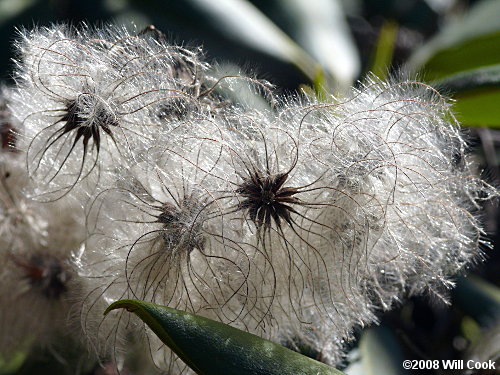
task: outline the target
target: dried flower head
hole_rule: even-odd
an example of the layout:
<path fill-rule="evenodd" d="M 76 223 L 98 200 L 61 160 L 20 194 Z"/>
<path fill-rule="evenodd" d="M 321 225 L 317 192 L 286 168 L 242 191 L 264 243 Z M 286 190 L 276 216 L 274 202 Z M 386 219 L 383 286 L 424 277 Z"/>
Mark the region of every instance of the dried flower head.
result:
<path fill-rule="evenodd" d="M 336 364 L 355 327 L 376 322 L 376 311 L 386 310 L 408 295 L 429 292 L 445 299 L 454 275 L 480 257 L 480 247 L 487 245 L 478 216 L 481 201 L 498 195 L 498 191 L 480 179 L 466 151 L 468 145 L 450 110 L 450 103 L 430 86 L 410 80 L 384 82 L 370 77 L 341 98 L 331 97 L 323 102 L 302 96 L 274 99 L 271 93 L 255 108 L 239 99 L 236 82 L 243 82 L 253 94 L 269 94 L 268 84 L 240 74 L 220 74 L 202 59 L 201 50 L 170 45 L 163 34 L 151 26 L 139 32 L 116 27 L 96 29 L 55 26 L 22 32 L 18 47 L 17 84 L 9 108 L 21 122 L 16 146 L 25 153 L 0 153 L 0 251 L 2 288 L 13 289 L 22 283 L 23 291 L 8 301 L 21 310 L 29 301 L 45 312 L 43 324 L 49 327 L 53 309 L 58 308 L 57 325 L 68 315 L 67 300 L 77 301 L 79 319 L 87 342 L 102 360 L 123 367 L 133 345 L 147 342 L 153 364 L 169 373 L 189 372 L 154 336 L 123 310 L 101 317 L 106 305 L 120 298 L 137 298 L 214 318 L 295 348 L 306 345 L 326 362 Z M 12 123 L 5 107 L 0 106 L 2 150 L 10 141 Z M 86 206 L 86 232 L 82 235 L 82 206 Z M 54 202 L 44 205 L 31 199 L 35 196 Z M 6 327 L 13 319 L 5 314 L 0 321 Z"/>
<path fill-rule="evenodd" d="M 215 189 L 221 183 L 199 170 L 178 154 L 164 150 L 162 156 L 129 168 L 117 170 L 115 176 L 116 186 L 102 192 L 93 203 L 88 216 L 88 224 L 99 228 L 88 240 L 81 258 L 82 264 L 81 274 L 87 273 L 89 292 L 84 302 L 82 317 L 84 324 L 101 352 L 116 348 L 118 352 L 127 351 L 123 344 L 124 333 L 132 324 L 122 316 L 119 327 L 112 314 L 102 320 L 100 307 L 114 298 L 136 298 L 189 311 L 214 318 L 228 323 L 237 321 L 242 309 L 239 299 L 246 287 L 245 276 L 247 272 L 244 263 L 238 261 L 247 256 L 235 240 L 232 225 L 217 214 L 219 210 L 210 197 L 210 189 Z M 177 365 L 172 353 L 168 350 L 148 331 L 147 338 L 155 364 L 163 369 Z M 110 334 L 114 328 L 120 330 L 115 334 Z M 102 322 L 92 327 L 92 321 Z M 102 289 L 103 278 L 107 284 Z"/>
<path fill-rule="evenodd" d="M 18 82 L 13 98 L 14 111 L 23 124 L 22 139 L 19 143 L 20 149 L 27 152 L 27 164 L 30 176 L 38 182 L 40 195 L 50 200 L 68 194 L 81 180 L 97 180 L 102 170 L 135 158 L 155 142 L 157 131 L 167 131 L 193 118 L 212 116 L 227 104 L 222 93 L 231 88 L 223 83 L 236 79 L 246 80 L 257 88 L 268 89 L 266 84 L 247 77 L 227 76 L 217 79 L 206 76 L 209 65 L 200 60 L 200 51 L 169 45 L 158 32 L 130 32 L 124 28 L 112 27 L 96 30 L 85 28 L 75 29 L 61 25 L 23 32 L 17 46 L 19 53 L 17 75 Z"/>
<path fill-rule="evenodd" d="M 18 212 L 18 219 L 9 224 L 11 232 L 0 241 L 0 263 L 2 267 L 0 274 L 0 292 L 4 307 L 0 314 L 0 328 L 3 333 L 0 342 L 0 351 L 2 355 L 8 357 L 19 350 L 25 350 L 34 343 L 43 346 L 51 345 L 57 335 L 66 335 L 71 324 L 70 315 L 72 308 L 69 298 L 80 293 L 80 284 L 72 263 L 72 252 L 77 249 L 82 238 L 81 224 L 72 217 L 71 210 L 65 214 L 59 206 L 43 207 L 40 203 L 27 201 L 26 206 L 31 212 Z M 25 235 L 25 231 L 30 229 L 27 222 L 30 218 L 38 220 L 37 225 L 44 225 L 43 231 L 32 231 Z M 13 206 L 7 215 L 13 215 Z M 80 339 L 76 334 L 75 340 Z M 20 204 L 19 200 L 14 203 Z M 0 215 L 5 216 L 3 211 Z"/>
<path fill-rule="evenodd" d="M 63 260 L 51 254 L 33 253 L 24 259 L 17 255 L 13 255 L 15 264 L 22 269 L 31 287 L 39 290 L 39 293 L 50 299 L 57 299 L 68 290 L 66 284 L 70 279 L 71 274 Z"/>

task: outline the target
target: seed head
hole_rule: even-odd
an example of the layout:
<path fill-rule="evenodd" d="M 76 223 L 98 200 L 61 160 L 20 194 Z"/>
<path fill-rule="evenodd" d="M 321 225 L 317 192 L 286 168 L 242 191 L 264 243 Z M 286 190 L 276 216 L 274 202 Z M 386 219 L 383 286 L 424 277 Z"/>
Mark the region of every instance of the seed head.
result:
<path fill-rule="evenodd" d="M 67 288 L 66 284 L 71 277 L 68 265 L 66 264 L 64 259 L 61 259 L 51 254 L 34 253 L 29 255 L 28 259 L 24 260 L 21 258 L 13 260 L 17 266 L 21 268 L 25 276 L 25 277 L 33 288 L 39 289 L 40 293 L 49 299 L 56 299 L 60 298 L 62 294 L 66 292 Z"/>
<path fill-rule="evenodd" d="M 297 188 L 283 186 L 288 178 L 288 173 L 284 173 L 273 175 L 265 175 L 258 171 L 254 170 L 241 184 L 235 191 L 243 198 L 239 205 L 239 209 L 247 211 L 250 219 L 254 222 L 259 231 L 265 231 L 270 232 L 272 223 L 281 231 L 281 222 L 284 221 L 291 226 L 293 225 L 290 216 L 295 211 L 292 205 L 300 202 L 294 195 L 298 193 Z"/>

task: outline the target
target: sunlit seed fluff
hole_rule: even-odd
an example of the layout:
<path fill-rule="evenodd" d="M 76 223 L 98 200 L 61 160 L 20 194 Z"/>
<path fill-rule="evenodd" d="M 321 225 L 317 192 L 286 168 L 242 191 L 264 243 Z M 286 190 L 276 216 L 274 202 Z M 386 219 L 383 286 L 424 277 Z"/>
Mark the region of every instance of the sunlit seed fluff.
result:
<path fill-rule="evenodd" d="M 17 88 L 13 96 L 12 111 L 23 122 L 22 137 L 18 147 L 27 152 L 27 165 L 31 176 L 38 182 L 40 195 L 48 200 L 62 197 L 84 180 L 95 182 L 99 170 L 121 162 L 121 158 L 134 159 L 146 148 L 154 143 L 156 131 L 167 131 L 190 119 L 215 115 L 229 103 L 224 100 L 225 92 L 232 90 L 230 82 L 236 80 L 244 81 L 260 90 L 268 90 L 266 83 L 242 76 L 227 76 L 216 79 L 205 75 L 209 65 L 201 60 L 199 51 L 168 44 L 164 38 L 150 32 L 129 31 L 125 28 L 111 27 L 95 30 L 83 27 L 78 29 L 60 25 L 22 32 L 17 47 L 19 56 L 17 62 Z"/>
<path fill-rule="evenodd" d="M 95 355 L 101 362 L 112 361 L 119 367 L 130 353 L 129 348 L 131 344 L 127 337 L 140 337 L 141 331 L 137 321 L 131 320 L 131 316 L 124 311 L 112 313 L 104 318 L 103 313 L 108 306 L 115 301 L 129 297 L 126 281 L 122 274 L 125 266 L 125 259 L 118 254 L 108 251 L 98 252 L 91 251 L 85 246 L 75 259 L 78 275 L 81 280 L 81 293 L 73 297 L 72 302 L 75 307 L 74 315 L 78 322 L 77 329 L 83 333 L 84 342 L 91 353 Z M 95 254 L 90 258 L 89 253 Z"/>
<path fill-rule="evenodd" d="M 82 180 L 97 176 L 99 170 L 119 163 L 122 157 L 134 158 L 129 152 L 132 148 L 138 153 L 144 141 L 148 140 L 148 127 L 158 127 L 164 115 L 151 119 L 151 111 L 158 114 L 167 112 L 172 99 L 191 97 L 190 89 L 177 83 L 174 53 L 165 47 L 165 57 L 150 49 L 141 54 L 113 60 L 117 50 L 122 48 L 120 40 L 99 40 L 100 33 L 84 29 L 78 31 L 61 25 L 50 28 L 24 32 L 18 43 L 19 57 L 17 75 L 17 88 L 13 96 L 12 110 L 23 123 L 22 138 L 19 143 L 20 149 L 27 152 L 27 164 L 30 175 L 39 183 L 39 193 L 51 199 L 64 195 Z M 134 40 L 132 50 L 137 53 L 136 46 L 149 45 L 141 37 L 127 35 Z M 186 63 L 187 55 L 177 55 L 177 59 Z M 104 32 L 108 38 L 112 38 L 111 33 Z"/>
<path fill-rule="evenodd" d="M 428 85 L 412 81 L 383 82 L 373 78 L 345 98 L 335 99 L 331 105 L 318 103 L 307 108 L 303 123 L 325 133 L 327 137 L 319 138 L 312 146 L 318 163 L 326 166 L 333 177 L 328 184 L 336 192 L 335 205 L 324 218 L 326 223 L 344 228 L 346 232 L 354 228 L 352 222 L 364 223 L 365 228 L 357 236 L 361 242 L 351 246 L 364 246 L 362 261 L 350 265 L 349 269 L 357 273 L 362 287 L 374 302 L 386 308 L 404 295 L 432 292 L 446 299 L 443 289 L 449 286 L 451 277 L 480 256 L 480 247 L 483 243 L 481 225 L 476 215 L 479 201 L 498 195 L 497 191 L 480 179 L 466 152 L 466 143 L 449 108 L 449 103 Z M 343 224 L 341 210 L 349 213 L 351 218 Z"/>
<path fill-rule="evenodd" d="M 11 99 L 11 88 L 0 83 L 0 152 L 4 152 L 8 151 L 11 152 L 15 151 L 16 136 L 16 132 L 20 125 L 16 118 L 13 115 L 10 108 L 8 106 Z"/>
<path fill-rule="evenodd" d="M 36 343 L 42 346 L 50 345 L 56 334 L 65 334 L 69 326 L 72 306 L 68 301 L 69 296 L 80 292 L 79 282 L 71 262 L 72 252 L 78 249 L 83 238 L 83 222 L 75 213 L 75 207 L 60 203 L 44 204 L 30 200 L 23 193 L 29 189 L 28 180 L 20 154 L 14 153 L 0 154 L 0 294 L 3 307 L 0 312 L 0 329 L 2 333 L 0 341 L 0 353 L 7 357 L 19 350 L 25 350 L 27 346 Z"/>
<path fill-rule="evenodd" d="M 169 45 L 162 34 L 150 28 L 141 32 L 112 27 L 95 30 L 56 26 L 24 33 L 18 44 L 18 85 L 10 108 L 22 122 L 18 146 L 25 154 L 0 165 L 18 168 L 0 175 L 2 264 L 11 264 L 0 275 L 2 280 L 24 279 L 23 288 L 41 301 L 57 301 L 70 294 L 87 341 L 103 362 L 111 361 L 122 369 L 133 343 L 147 343 L 153 365 L 172 374 L 187 371 L 149 330 L 124 311 L 101 315 L 110 302 L 123 298 L 138 298 L 210 317 L 297 349 L 306 346 L 331 365 L 342 359 L 342 347 L 356 327 L 375 323 L 377 310 L 388 309 L 408 295 L 430 292 L 444 298 L 455 274 L 478 258 L 485 242 L 478 214 L 480 202 L 498 195 L 497 191 L 480 179 L 466 152 L 468 146 L 450 111 L 450 104 L 431 87 L 411 80 L 384 82 L 371 77 L 343 97 L 321 102 L 307 97 L 285 97 L 259 110 L 230 100 L 233 80 L 247 81 L 256 91 L 268 89 L 264 83 L 239 75 L 213 78 L 199 51 Z M 29 175 L 36 183 L 37 193 L 52 200 L 70 192 L 73 197 L 45 207 L 12 188 L 14 179 L 27 183 L 20 157 L 26 156 Z M 76 246 L 82 226 L 78 215 L 85 204 L 87 238 L 83 246 Z M 77 201 L 76 217 L 54 216 L 57 209 L 66 209 Z M 70 243 L 55 251 L 53 244 Z"/>
<path fill-rule="evenodd" d="M 149 114 L 156 125 L 161 120 L 168 121 L 178 121 L 215 110 L 221 103 L 216 94 L 207 88 L 206 73 L 209 66 L 206 62 L 202 61 L 200 48 L 191 50 L 180 46 L 169 44 L 164 35 L 153 27 L 132 31 L 124 27 L 117 27 L 111 26 L 96 31 L 92 41 L 94 48 L 102 50 L 109 62 L 123 78 L 120 85 L 124 87 L 133 87 L 138 93 L 142 92 L 138 98 L 141 102 L 146 104 L 142 115 Z"/>
<path fill-rule="evenodd" d="M 479 200 L 495 197 L 498 192 L 479 178 L 466 153 L 466 143 L 450 111 L 448 102 L 429 86 L 413 81 L 385 82 L 370 80 L 344 98 L 332 99 L 332 103 L 297 102 L 290 100 L 284 103 L 275 117 L 270 113 L 255 112 L 235 113 L 226 129 L 236 137 L 226 135 L 218 150 L 219 160 L 227 160 L 228 191 L 217 201 L 227 212 L 239 215 L 243 233 L 248 232 L 254 243 L 248 285 L 255 286 L 247 297 L 245 318 L 253 318 L 253 327 L 265 327 L 263 335 L 284 342 L 306 343 L 327 362 L 334 363 L 340 358 L 339 348 L 355 326 L 374 323 L 377 308 L 389 309 L 395 301 L 409 295 L 430 292 L 445 299 L 444 290 L 451 285 L 451 278 L 480 255 L 483 242 L 481 226 L 477 218 Z"/>
<path fill-rule="evenodd" d="M 271 85 L 267 82 L 248 75 L 239 70 L 221 71 L 218 66 L 204 61 L 204 51 L 200 48 L 191 48 L 170 43 L 165 35 L 152 25 L 142 29 L 110 26 L 96 31 L 93 36 L 93 42 L 96 48 L 102 48 L 111 64 L 125 77 L 124 84 L 144 88 L 145 97 L 158 99 L 150 109 L 151 115 L 167 122 L 184 120 L 202 116 L 214 115 L 229 105 L 243 106 L 243 100 L 238 100 L 242 95 L 241 91 L 262 95 L 261 100 L 272 99 Z M 162 82 L 161 86 L 147 86 L 152 81 Z"/>
<path fill-rule="evenodd" d="M 115 187 L 102 192 L 93 203 L 88 216 L 98 229 L 88 240 L 81 257 L 82 273 L 87 273 L 88 295 L 83 303 L 82 322 L 99 350 L 125 352 L 127 348 L 124 331 L 135 323 L 122 319 L 118 322 L 112 313 L 102 321 L 102 309 L 105 304 L 120 298 L 136 298 L 181 309 L 213 318 L 228 323 L 237 322 L 242 309 L 238 296 L 246 294 L 245 276 L 248 268 L 248 260 L 239 265 L 239 260 L 247 257 L 236 241 L 233 226 L 229 218 L 222 218 L 211 194 L 222 183 L 208 173 L 210 163 L 214 162 L 212 155 L 201 165 L 191 165 L 189 158 L 201 152 L 194 149 L 181 155 L 172 146 L 180 141 L 171 139 L 170 143 L 159 143 L 160 155 L 151 151 L 152 159 L 131 168 L 117 170 Z M 149 330 L 147 339 L 155 365 L 164 370 L 172 366 L 180 366 L 171 351 L 167 350 Z M 199 147 L 204 143 L 191 138 Z M 219 168 L 215 163 L 212 168 Z"/>
<path fill-rule="evenodd" d="M 317 216 L 331 204 L 325 197 L 330 190 L 324 186 L 325 167 L 315 168 L 307 154 L 307 137 L 302 136 L 299 129 L 291 129 L 273 112 L 243 112 L 228 108 L 224 117 L 201 119 L 158 138 L 158 144 L 148 152 L 152 169 L 148 174 L 144 166 L 136 173 L 127 168 L 120 189 L 135 199 L 119 197 L 120 207 L 111 198 L 104 198 L 110 205 L 94 203 L 106 223 L 114 219 L 106 232 L 124 228 L 107 238 L 125 246 L 113 245 L 115 249 L 127 249 L 127 261 L 135 268 L 127 273 L 133 289 L 140 290 L 141 276 L 152 286 L 143 287 L 142 292 L 148 290 L 156 301 L 169 301 L 175 306 L 180 301 L 190 310 L 227 322 L 249 331 L 296 348 L 305 343 L 324 355 L 331 362 L 338 357 L 342 339 L 349 336 L 355 324 L 373 322 L 371 302 L 355 282 L 356 274 L 343 284 L 341 277 L 329 277 L 330 268 L 342 270 L 342 263 L 336 258 L 324 261 L 318 247 L 325 236 L 322 231 L 336 232 L 330 227 L 316 223 Z M 149 231 L 145 226 L 148 221 L 155 223 L 148 236 L 164 244 L 165 237 L 176 246 L 172 250 L 192 249 L 193 245 L 204 244 L 204 257 L 212 258 L 213 264 L 209 272 L 201 272 L 205 263 L 194 263 L 195 258 L 189 257 L 193 272 L 187 279 L 196 281 L 191 286 L 180 280 L 190 292 L 180 295 L 180 299 L 164 299 L 162 282 L 166 270 L 182 269 L 182 263 L 175 261 L 161 263 L 167 256 L 158 251 L 152 259 L 146 246 L 152 243 L 139 236 Z M 205 206 L 195 221 L 178 219 L 191 216 L 189 205 L 179 204 L 193 197 L 193 193 L 201 192 Z M 212 281 L 217 272 L 219 283 L 205 290 L 204 299 L 200 298 L 199 287 Z M 198 220 L 203 220 L 203 242 L 197 238 Z M 212 312 L 193 308 L 201 302 L 205 305 L 212 298 L 212 305 L 206 305 Z M 171 353 L 157 350 L 155 357 L 160 364 L 161 357 Z M 124 204 L 133 208 L 128 215 L 122 211 Z M 143 223 L 142 232 L 137 232 L 138 223 Z M 105 242 L 96 237 L 100 247 Z M 351 274 L 347 271 L 342 273 L 343 278 Z M 134 266 L 133 258 L 140 267 Z M 332 281 L 325 285 L 324 279 Z M 184 232 L 189 236 L 178 236 Z"/>
<path fill-rule="evenodd" d="M 17 85 L 10 108 L 23 124 L 17 147 L 26 152 L 26 163 L 30 177 L 36 181 L 39 194 L 46 200 L 57 198 L 67 193 L 81 180 L 85 179 L 98 167 L 103 148 L 105 153 L 114 149 L 113 133 L 119 131 L 119 102 L 108 85 L 114 79 L 112 73 L 101 59 L 92 52 L 68 27 L 56 26 L 50 29 L 37 29 L 30 32 L 24 32 L 18 43 L 19 57 L 17 75 Z"/>
<path fill-rule="evenodd" d="M 348 266 L 358 261 L 363 248 L 353 248 L 352 237 L 337 226 L 321 222 L 326 213 L 337 207 L 331 197 L 336 192 L 327 184 L 331 174 L 328 167 L 317 162 L 310 147 L 326 134 L 301 125 L 301 118 L 306 112 L 285 102 L 277 113 L 252 111 L 233 113 L 228 132 L 238 134 L 232 139 L 226 136 L 225 152 L 230 166 L 227 177 L 229 184 L 219 204 L 228 212 L 233 212 L 246 241 L 253 244 L 249 249 L 251 262 L 248 283 L 251 287 L 245 305 L 245 317 L 248 327 L 266 337 L 297 349 L 304 344 L 320 354 L 330 363 L 339 359 L 341 342 L 348 337 L 356 324 L 366 324 L 374 321 L 371 302 L 358 283 L 357 276 Z M 337 249 L 335 256 L 327 256 L 321 251 L 324 246 Z M 338 210 L 338 213 L 352 219 L 351 213 Z M 352 227 L 363 227 L 352 220 Z"/>

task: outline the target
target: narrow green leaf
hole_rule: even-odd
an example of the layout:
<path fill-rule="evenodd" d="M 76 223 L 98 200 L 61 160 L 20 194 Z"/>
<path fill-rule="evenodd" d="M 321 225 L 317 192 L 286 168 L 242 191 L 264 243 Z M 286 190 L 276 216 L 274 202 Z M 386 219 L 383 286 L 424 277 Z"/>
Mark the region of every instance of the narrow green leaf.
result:
<path fill-rule="evenodd" d="M 474 127 L 483 127 L 500 128 L 500 90 L 487 88 L 483 89 L 472 90 L 466 93 L 460 94 L 454 97 L 457 101 L 453 108 L 457 115 L 458 120 L 464 125 Z"/>
<path fill-rule="evenodd" d="M 407 67 L 411 72 L 420 72 L 425 80 L 436 80 L 463 71 L 500 63 L 500 16 L 500 2 L 496 0 L 485 0 L 480 2 L 461 18 L 445 26 L 442 31 L 416 51 L 409 60 Z"/>
<path fill-rule="evenodd" d="M 443 79 L 432 82 L 432 85 L 441 91 L 452 95 L 456 101 L 454 108 L 458 118 L 464 125 L 471 126 L 484 126 L 500 128 L 500 64 L 488 67 L 474 69 L 449 76 Z"/>
<path fill-rule="evenodd" d="M 493 33 L 465 41 L 460 44 L 438 52 L 424 65 L 422 69 L 424 76 L 427 80 L 440 78 L 466 70 L 500 63 L 500 32 Z"/>
<path fill-rule="evenodd" d="M 381 79 L 385 79 L 389 71 L 393 57 L 394 48 L 398 32 L 398 24 L 392 20 L 387 20 L 381 27 L 373 56 L 370 70 Z"/>
<path fill-rule="evenodd" d="M 469 70 L 452 75 L 437 81 L 432 82 L 432 86 L 439 89 L 443 89 L 452 94 L 466 92 L 473 89 L 492 88 L 498 88 L 500 91 L 500 64 L 492 66 Z"/>
<path fill-rule="evenodd" d="M 136 300 L 122 300 L 114 303 L 108 307 L 105 314 L 114 309 L 124 308 L 135 314 L 145 322 L 165 344 L 171 348 L 184 362 L 200 375 L 293 375 L 341 375 L 342 372 L 271 342 L 219 322 L 185 312 Z"/>

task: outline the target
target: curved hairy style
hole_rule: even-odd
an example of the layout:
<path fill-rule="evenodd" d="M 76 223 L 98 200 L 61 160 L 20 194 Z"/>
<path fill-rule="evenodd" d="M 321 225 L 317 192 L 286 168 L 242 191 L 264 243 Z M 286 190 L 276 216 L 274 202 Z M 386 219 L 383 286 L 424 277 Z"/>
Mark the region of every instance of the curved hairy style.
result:
<path fill-rule="evenodd" d="M 200 52 L 169 45 L 148 33 L 134 34 L 124 29 L 110 27 L 102 30 L 72 29 L 61 25 L 22 33 L 22 38 L 17 44 L 19 54 L 17 74 L 18 84 L 13 97 L 13 106 L 17 117 L 23 122 L 22 137 L 19 148 L 27 152 L 27 166 L 31 176 L 40 186 L 40 194 L 49 200 L 59 198 L 73 189 L 81 180 L 98 179 L 100 169 L 119 164 L 122 159 L 133 160 L 142 151 L 154 144 L 156 131 L 167 131 L 192 118 L 203 116 L 215 116 L 227 103 L 221 93 L 232 89 L 226 83 L 240 79 L 246 80 L 257 88 L 267 90 L 267 84 L 246 77 L 226 76 L 216 80 L 204 75 L 209 66 L 200 60 Z"/>
<path fill-rule="evenodd" d="M 482 201 L 498 195 L 497 190 L 481 180 L 467 152 L 468 145 L 450 110 L 450 103 L 431 87 L 411 80 L 384 82 L 371 77 L 341 97 L 329 97 L 323 102 L 303 96 L 274 98 L 267 83 L 239 74 L 224 74 L 203 61 L 201 50 L 170 45 L 154 26 L 135 33 L 115 26 L 96 30 L 55 26 L 22 33 L 18 43 L 17 84 L 8 108 L 0 104 L 0 125 L 3 151 L 11 141 L 11 127 L 20 130 L 15 144 L 23 153 L 0 153 L 0 264 L 10 264 L 0 275 L 3 280 L 21 278 L 26 289 L 44 309 L 67 296 L 79 302 L 78 318 L 89 344 L 101 358 L 120 367 L 130 353 L 130 336 L 140 345 L 147 341 L 152 362 L 165 373 L 188 372 L 156 338 L 122 310 L 102 317 L 106 305 L 120 298 L 135 298 L 182 309 L 225 322 L 297 349 L 306 346 L 330 364 L 342 358 L 342 345 L 350 339 L 355 326 L 376 322 L 376 310 L 386 310 L 410 294 L 431 293 L 445 300 L 454 275 L 481 257 L 481 247 L 487 246 L 478 214 Z M 71 256 L 83 238 L 80 225 L 81 206 L 86 206 L 86 238 L 78 253 Z M 249 92 L 260 99 L 259 110 L 241 99 Z M 19 126 L 9 120 L 8 109 L 23 123 Z M 52 203 L 43 205 L 27 196 L 37 196 Z M 52 245 L 63 243 L 56 252 Z"/>
<path fill-rule="evenodd" d="M 99 270 L 97 274 L 88 274 L 89 285 L 95 284 L 88 294 L 82 315 L 83 323 L 89 331 L 96 330 L 101 332 L 91 334 L 102 348 L 102 340 L 116 340 L 111 345 L 121 350 L 120 340 L 112 335 L 109 316 L 97 326 L 91 321 L 99 316 L 101 303 L 117 297 L 136 298 L 193 312 L 225 322 L 238 324 L 248 287 L 246 280 L 249 261 L 242 244 L 235 241 L 236 235 L 230 222 L 216 214 L 220 209 L 211 202 L 208 177 L 174 153 L 162 152 L 163 156 L 117 172 L 116 186 L 102 192 L 93 203 L 88 216 L 89 231 L 95 233 L 88 239 L 82 259 L 84 269 Z M 162 368 L 174 365 L 172 353 L 161 345 L 152 334 L 146 336 L 154 355 L 156 365 Z M 102 275 L 107 275 L 106 288 L 100 288 Z M 127 319 L 122 325 L 130 324 Z"/>
<path fill-rule="evenodd" d="M 84 342 L 91 352 L 95 354 L 100 361 L 111 361 L 118 366 L 123 363 L 126 356 L 130 354 L 131 336 L 140 340 L 142 331 L 137 321 L 130 319 L 130 315 L 125 312 L 117 312 L 108 318 L 103 318 L 103 313 L 109 304 L 120 299 L 128 298 L 127 284 L 123 276 L 124 261 L 119 255 L 108 252 L 101 254 L 91 251 L 87 246 L 78 255 L 76 261 L 79 277 L 81 281 L 81 293 L 73 297 L 73 302 L 78 308 L 73 314 L 81 329 Z"/>
<path fill-rule="evenodd" d="M 450 277 L 479 255 L 478 247 L 483 243 L 481 227 L 475 215 L 478 198 L 496 196 L 497 192 L 478 178 L 466 153 L 466 143 L 450 113 L 448 103 L 433 88 L 417 82 L 385 83 L 373 79 L 353 92 L 350 98 L 336 101 L 332 104 L 316 104 L 308 107 L 302 123 L 309 123 L 311 128 L 326 127 L 329 136 L 316 141 L 311 145 L 317 163 L 327 166 L 332 173 L 331 187 L 354 198 L 364 210 L 353 210 L 352 204 L 337 197 L 339 204 L 367 223 L 363 233 L 366 239 L 364 261 L 356 264 L 361 266 L 364 293 L 383 308 L 389 308 L 391 303 L 407 293 L 432 292 L 444 298 L 442 290 L 450 285 Z M 330 223 L 339 223 L 339 213 L 331 212 L 325 218 Z"/>

